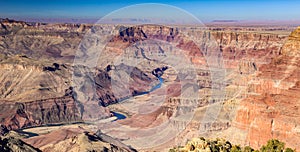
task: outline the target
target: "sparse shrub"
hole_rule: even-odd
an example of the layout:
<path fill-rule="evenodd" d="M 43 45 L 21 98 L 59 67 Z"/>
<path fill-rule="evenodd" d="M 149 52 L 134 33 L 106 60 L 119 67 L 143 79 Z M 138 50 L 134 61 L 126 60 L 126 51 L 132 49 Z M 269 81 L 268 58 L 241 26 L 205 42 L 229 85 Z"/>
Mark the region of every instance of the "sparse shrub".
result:
<path fill-rule="evenodd" d="M 246 146 L 245 148 L 244 146 L 243 152 L 254 152 L 254 149 L 252 147 L 248 146 Z"/>
<path fill-rule="evenodd" d="M 249 146 L 242 147 L 239 145 L 233 145 L 228 141 L 221 139 L 218 138 L 214 140 L 208 139 L 202 138 L 204 137 L 200 137 L 198 138 L 194 138 L 190 141 L 188 141 L 186 145 L 184 147 L 180 147 L 174 148 L 169 150 L 169 152 L 181 152 L 196 151 L 194 152 L 202 151 L 221 152 L 295 152 L 295 150 L 288 148 L 285 149 L 285 143 L 280 141 L 276 139 L 269 140 L 266 145 L 262 146 L 260 150 L 256 150 Z"/>
<path fill-rule="evenodd" d="M 276 139 L 271 139 L 273 140 L 269 140 L 267 143 L 267 145 L 262 146 L 260 150 L 262 152 L 282 152 L 284 151 L 285 143 L 281 142 L 280 141 Z"/>
<path fill-rule="evenodd" d="M 169 149 L 169 152 L 176 152 L 175 148 L 173 149 Z"/>
<path fill-rule="evenodd" d="M 296 151 L 290 148 L 287 148 L 283 151 L 286 152 L 294 152 Z"/>
<path fill-rule="evenodd" d="M 232 147 L 230 151 L 231 152 L 242 152 L 242 150 L 240 146 L 236 145 L 232 146 Z"/>

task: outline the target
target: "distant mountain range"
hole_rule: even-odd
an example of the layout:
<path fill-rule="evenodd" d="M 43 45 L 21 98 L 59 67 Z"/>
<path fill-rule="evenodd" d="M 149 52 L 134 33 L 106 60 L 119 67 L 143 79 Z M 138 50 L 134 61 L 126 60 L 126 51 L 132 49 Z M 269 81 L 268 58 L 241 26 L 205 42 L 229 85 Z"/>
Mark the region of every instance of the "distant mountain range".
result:
<path fill-rule="evenodd" d="M 281 25 L 296 26 L 300 25 L 300 20 L 237 20 L 229 19 L 227 20 L 218 20 L 206 21 L 202 21 L 205 25 L 218 24 L 240 25 L 248 25 L 246 26 L 253 25 L 272 25 L 276 26 Z M 101 18 L 36 18 L 16 17 L 11 18 L 11 19 L 24 21 L 29 22 L 50 23 L 90 23 L 90 24 L 98 22 Z M 185 21 L 172 21 L 165 19 L 153 19 L 133 18 L 110 18 L 112 19 L 107 19 L 101 22 L 110 23 L 114 23 L 118 22 L 130 24 L 131 23 L 145 23 L 145 24 L 153 22 L 157 22 L 175 24 L 191 24 Z M 5 20 L 3 19 L 7 17 L 0 17 L 0 20 Z"/>

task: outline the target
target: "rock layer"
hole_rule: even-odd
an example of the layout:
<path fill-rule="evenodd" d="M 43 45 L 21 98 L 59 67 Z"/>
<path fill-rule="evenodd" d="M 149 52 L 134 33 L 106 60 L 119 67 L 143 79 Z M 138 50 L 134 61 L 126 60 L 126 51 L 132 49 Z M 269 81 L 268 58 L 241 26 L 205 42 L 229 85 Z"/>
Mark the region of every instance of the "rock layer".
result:
<path fill-rule="evenodd" d="M 21 102 L 8 102 L 2 101 L 0 110 L 1 112 L 1 124 L 4 124 L 9 129 L 15 129 L 31 127 L 44 125 L 59 124 L 78 122 L 82 121 L 80 114 L 72 97 L 64 97 L 60 98 L 55 98 L 51 99 L 39 100 L 28 102 L 23 103 Z"/>
<path fill-rule="evenodd" d="M 299 149 L 300 147 L 299 143 L 300 135 L 299 137 L 300 111 L 299 109 L 300 103 L 299 89 L 300 83 L 299 75 L 300 77 L 300 55 L 299 57 L 300 43 L 299 35 L 300 27 L 289 36 L 288 40 L 284 45 L 279 56 L 274 59 L 270 64 L 264 65 L 260 68 L 260 72 L 257 73 L 256 79 L 260 79 L 260 83 L 255 84 L 254 92 L 257 93 L 241 101 L 239 109 L 237 113 L 236 122 L 238 122 L 238 127 L 248 131 L 247 139 L 247 143 L 256 148 L 266 143 L 270 138 L 277 138 L 287 143 L 287 146 Z"/>

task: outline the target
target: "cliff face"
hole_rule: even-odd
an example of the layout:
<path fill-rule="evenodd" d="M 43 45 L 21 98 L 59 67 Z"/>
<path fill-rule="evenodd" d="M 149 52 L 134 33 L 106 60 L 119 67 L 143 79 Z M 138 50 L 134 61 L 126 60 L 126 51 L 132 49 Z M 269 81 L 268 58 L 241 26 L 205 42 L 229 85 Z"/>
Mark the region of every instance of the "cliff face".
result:
<path fill-rule="evenodd" d="M 300 60 L 299 56 L 300 44 L 299 34 L 300 28 L 298 28 L 289 36 L 288 40 L 284 45 L 280 53 L 281 55 L 277 57 L 269 64 L 263 65 L 258 73 L 256 78 L 260 82 L 253 85 L 255 89 L 252 90 L 256 95 L 251 96 L 241 101 L 241 104 L 237 114 L 236 120 L 239 125 L 238 127 L 248 131 L 247 142 L 254 147 L 258 147 L 266 143 L 267 140 L 271 138 L 277 138 L 287 143 L 287 145 L 298 149 L 300 148 L 299 141 L 300 138 L 299 133 L 299 123 L 300 112 L 299 108 L 300 104 L 300 98 L 299 94 L 300 90 L 300 82 L 299 78 L 300 74 Z"/>
<path fill-rule="evenodd" d="M 73 98 L 71 97 L 63 97 L 61 98 L 57 98 L 41 100 L 32 101 L 23 103 L 21 102 L 8 102 L 2 101 L 0 110 L 1 112 L 1 124 L 4 124 L 9 129 L 15 129 L 31 127 L 52 124 L 62 124 L 67 123 L 78 122 L 82 121 L 81 117 Z"/>
<path fill-rule="evenodd" d="M 0 99 L 11 101 L 17 101 L 24 102 L 28 101 L 43 99 L 59 97 L 64 96 L 65 92 L 68 88 L 70 84 L 70 80 L 69 79 L 71 70 L 70 66 L 61 65 L 45 61 L 34 60 L 25 56 L 15 55 L 17 56 L 4 57 L 0 63 L 0 73 L 1 71 L 0 80 L 1 80 L 0 87 Z"/>
<path fill-rule="evenodd" d="M 0 112 L 1 121 L 0 123 L 6 126 L 10 129 L 16 129 L 37 126 L 51 124 L 56 124 L 81 121 L 81 118 L 76 106 L 75 101 L 69 93 L 68 95 L 70 83 L 69 79 L 71 70 L 70 66 L 62 65 L 45 61 L 45 62 L 32 59 L 26 56 L 17 55 L 15 56 L 4 56 L 0 62 L 0 72 L 1 70 L 0 79 L 1 80 L 0 87 L 0 101 L 1 105 Z"/>
<path fill-rule="evenodd" d="M 228 61 L 228 60 L 232 61 L 233 65 L 244 60 L 250 62 L 254 62 L 255 61 L 258 65 L 263 63 L 270 62 L 272 58 L 278 55 L 281 48 L 286 39 L 285 35 L 263 33 L 263 32 L 259 33 L 247 31 L 242 32 L 213 32 L 212 34 L 217 41 L 220 45 L 220 49 L 222 52 L 223 58 Z M 230 68 L 230 63 L 228 64 L 229 68 Z"/>

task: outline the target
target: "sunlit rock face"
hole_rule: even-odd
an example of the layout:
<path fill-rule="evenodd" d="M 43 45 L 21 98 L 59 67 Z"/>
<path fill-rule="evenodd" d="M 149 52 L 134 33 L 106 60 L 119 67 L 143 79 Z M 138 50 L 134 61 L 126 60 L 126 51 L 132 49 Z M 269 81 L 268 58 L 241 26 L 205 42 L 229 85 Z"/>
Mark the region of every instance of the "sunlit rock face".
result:
<path fill-rule="evenodd" d="M 247 139 L 247 143 L 255 147 L 259 147 L 264 144 L 271 138 L 277 138 L 287 143 L 287 145 L 298 149 L 300 148 L 299 142 L 296 142 L 300 139 L 299 132 L 299 120 L 300 112 L 299 108 L 300 104 L 299 88 L 300 84 L 300 68 L 299 70 L 300 62 L 299 53 L 300 49 L 299 28 L 292 32 L 283 46 L 278 56 L 274 58 L 270 64 L 262 65 L 259 72 L 256 75 L 259 82 L 250 86 L 251 91 L 255 92 L 256 94 L 241 101 L 239 110 L 237 111 L 236 120 L 240 125 L 238 127 L 248 131 Z"/>

